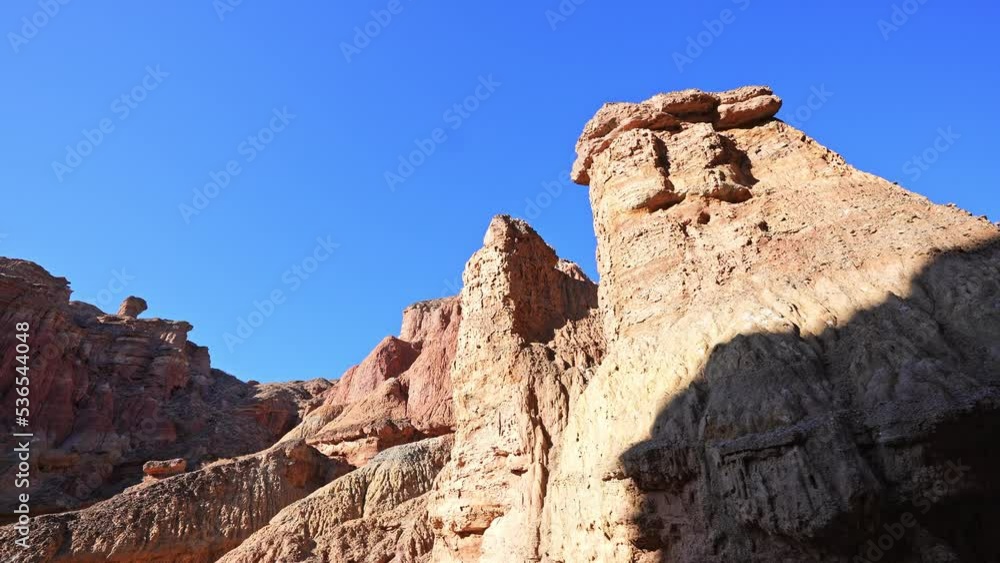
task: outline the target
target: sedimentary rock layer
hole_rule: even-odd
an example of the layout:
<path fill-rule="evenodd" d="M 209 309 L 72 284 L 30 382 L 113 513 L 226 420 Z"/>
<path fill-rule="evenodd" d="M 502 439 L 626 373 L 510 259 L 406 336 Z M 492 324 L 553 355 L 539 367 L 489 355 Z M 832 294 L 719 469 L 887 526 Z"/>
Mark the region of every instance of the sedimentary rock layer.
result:
<path fill-rule="evenodd" d="M 407 563 L 427 560 L 433 540 L 426 511 L 427 494 L 436 476 L 448 458 L 452 445 L 450 435 L 391 448 L 379 453 L 363 467 L 334 481 L 306 498 L 287 507 L 272 519 L 270 523 L 220 560 L 225 563 L 295 562 L 352 563 Z"/>
<path fill-rule="evenodd" d="M 134 487 L 108 500 L 83 510 L 35 518 L 31 524 L 30 547 L 25 551 L 14 544 L 16 531 L 10 526 L 0 528 L 0 559 L 5 561 L 94 563 L 99 562 L 136 563 L 209 563 L 238 545 L 287 505 L 305 497 L 330 480 L 351 470 L 350 466 L 330 460 L 311 447 L 299 441 L 279 444 L 263 452 L 218 463 L 197 471 Z"/>
<path fill-rule="evenodd" d="M 849 561 L 908 511 L 917 518 L 890 556 L 900 561 L 984 561 L 998 558 L 998 544 L 988 531 L 1000 523 L 997 506 L 1000 462 L 990 443 L 997 427 L 1000 372 L 1000 233 L 995 225 L 954 208 L 938 206 L 891 183 L 850 167 L 842 158 L 771 115 L 778 106 L 767 88 L 752 88 L 714 95 L 688 91 L 602 109 L 583 131 L 575 178 L 589 185 L 598 245 L 601 309 L 609 352 L 582 395 L 571 407 L 561 449 L 550 480 L 551 542 L 542 559 L 557 561 Z"/>
<path fill-rule="evenodd" d="M 331 384 L 325 380 L 253 386 L 210 367 L 208 350 L 187 340 L 191 325 L 185 322 L 134 318 L 146 304 L 139 298 L 127 298 L 120 315 L 107 315 L 92 305 L 70 301 L 69 282 L 28 261 L 0 258 L 0 327 L 11 327 L 0 335 L 0 418 L 8 429 L 13 427 L 17 357 L 14 324 L 29 323 L 30 430 L 33 434 L 31 504 L 36 513 L 71 509 L 105 498 L 141 480 L 143 462 L 183 457 L 190 467 L 218 458 L 241 455 L 266 448 L 288 432 Z M 0 439 L 3 449 L 0 479 L 12 484 L 15 466 L 9 434 Z M 8 517 L 11 505 L 4 502 L 1 517 Z"/>
<path fill-rule="evenodd" d="M 574 264 L 561 260 L 528 224 L 503 215 L 492 219 L 480 249 L 466 265 L 461 296 L 416 304 L 405 311 L 400 335 L 387 338 L 339 380 L 264 386 L 237 383 L 208 367 L 207 352 L 186 341 L 187 324 L 136 317 L 142 307 L 131 301 L 114 317 L 69 301 L 66 282 L 27 262 L 0 260 L 0 322 L 30 319 L 41 345 L 58 351 L 39 363 L 43 491 L 60 491 L 68 504 L 96 496 L 114 472 L 146 465 L 149 481 L 85 510 L 37 518 L 32 561 L 316 562 L 652 562 L 890 561 L 906 563 L 999 561 L 1000 457 L 991 446 L 1000 425 L 1000 228 L 850 167 L 841 157 L 774 117 L 782 102 L 767 87 L 751 86 L 717 94 L 689 90 L 604 106 L 583 129 L 572 177 L 589 186 L 598 246 L 599 288 Z M 197 470 L 190 454 L 257 447 L 285 431 L 289 440 L 255 455 Z M 4 355 L 0 397 L 10 402 L 10 362 Z M 11 526 L 0 528 L 0 557 L 14 537 Z M 146 419 L 157 421 L 146 438 L 135 429 Z"/>
<path fill-rule="evenodd" d="M 500 215 L 491 222 L 482 247 L 467 264 L 463 277 L 462 305 L 463 319 L 459 329 L 456 359 L 451 371 L 457 432 L 452 456 L 433 491 L 429 511 L 436 538 L 433 551 L 434 561 L 529 561 L 538 559 L 548 520 L 548 478 L 556 464 L 566 415 L 587 382 L 604 349 L 597 310 L 597 288 L 575 264 L 562 261 L 531 227 L 519 220 Z"/>
<path fill-rule="evenodd" d="M 452 432 L 454 425 L 450 371 L 455 352 L 457 336 L 462 315 L 459 299 L 451 297 L 414 304 L 404 311 L 400 337 L 385 337 L 360 364 L 349 369 L 326 395 L 322 405 L 304 418 L 303 422 L 284 438 L 303 438 L 328 455 L 342 458 L 357 466 L 363 465 L 380 451 L 398 445 Z"/>

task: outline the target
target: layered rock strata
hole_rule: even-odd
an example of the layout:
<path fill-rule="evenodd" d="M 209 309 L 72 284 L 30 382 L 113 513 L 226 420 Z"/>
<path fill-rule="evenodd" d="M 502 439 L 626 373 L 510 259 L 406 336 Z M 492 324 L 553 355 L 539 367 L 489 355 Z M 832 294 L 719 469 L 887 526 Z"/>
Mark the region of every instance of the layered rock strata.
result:
<path fill-rule="evenodd" d="M 143 462 L 181 457 L 192 467 L 206 461 L 258 451 L 269 446 L 298 423 L 307 410 L 315 406 L 315 397 L 331 387 L 327 380 L 251 386 L 210 367 L 208 350 L 188 341 L 189 323 L 156 319 L 138 319 L 137 297 L 123 302 L 123 315 L 107 315 L 91 305 L 70 300 L 69 283 L 28 261 L 0 258 L 0 350 L 0 405 L 7 428 L 12 426 L 19 386 L 15 384 L 17 357 L 16 323 L 29 324 L 30 428 L 33 434 L 30 494 L 36 514 L 71 509 L 105 498 L 142 479 Z M 10 435 L 0 438 L 4 453 L 0 465 L 0 480 L 13 484 L 16 467 Z M 11 505 L 4 503 L 0 520 L 10 516 Z"/>
<path fill-rule="evenodd" d="M 113 317 L 69 299 L 66 282 L 25 261 L 0 260 L 0 322 L 32 321 L 44 345 L 67 332 L 38 375 L 48 417 L 39 429 L 46 491 L 77 491 L 76 503 L 115 480 L 107 473 L 146 465 L 149 481 L 84 510 L 38 518 L 30 561 L 424 562 L 429 561 L 667 562 L 884 561 L 911 563 L 1000 561 L 1000 545 L 991 535 L 1000 522 L 1000 457 L 990 446 L 1000 423 L 1000 229 L 951 206 L 941 206 L 846 164 L 839 156 L 774 117 L 782 102 L 767 87 L 750 86 L 719 94 L 689 90 L 603 106 L 582 132 L 572 177 L 589 187 L 598 245 L 599 288 L 522 221 L 499 215 L 465 269 L 461 296 L 416 304 L 405 311 L 399 337 L 388 337 L 335 384 L 324 381 L 278 385 L 236 384 L 208 367 L 207 352 L 186 341 L 189 324 L 138 318 L 135 306 Z M 209 452 L 258 447 L 286 432 L 287 440 L 263 452 L 199 469 Z M 158 421 L 151 438 L 136 437 L 133 425 L 151 415 Z M 10 359 L 5 355 L 0 397 L 11 399 Z M 8 557 L 14 530 L 0 527 L 0 556 Z M 98 474 L 93 487 L 79 489 L 87 471 Z M 202 452 L 199 463 L 171 451 Z"/>
<path fill-rule="evenodd" d="M 459 299 L 451 297 L 414 304 L 404 310 L 400 337 L 386 336 L 360 364 L 349 369 L 327 394 L 322 405 L 304 418 L 303 422 L 289 433 L 286 438 L 303 438 L 328 455 L 342 458 L 356 466 L 363 465 L 379 452 L 390 447 L 452 432 L 454 427 L 450 370 L 455 355 L 457 336 L 462 315 Z"/>
<path fill-rule="evenodd" d="M 598 244 L 601 308 L 608 351 L 594 378 L 570 410 L 560 454 L 550 479 L 551 542 L 542 559 L 557 561 L 852 561 L 889 526 L 909 517 L 905 536 L 893 540 L 892 561 L 988 561 L 1000 556 L 988 529 L 996 526 L 1000 460 L 989 445 L 997 425 L 1000 370 L 1000 231 L 988 221 L 939 205 L 846 164 L 842 158 L 773 116 L 777 107 L 769 90 L 757 87 L 720 94 L 687 91 L 603 108 L 585 128 L 574 169 L 578 181 L 589 184 Z"/>
<path fill-rule="evenodd" d="M 219 563 L 301 562 L 330 563 L 409 563 L 428 560 L 433 538 L 426 512 L 428 493 L 438 473 L 448 458 L 452 445 L 449 435 L 391 448 L 380 452 L 363 467 L 332 482 L 304 499 L 285 508 L 263 528 L 221 559 Z"/>
<path fill-rule="evenodd" d="M 549 477 L 557 466 L 565 419 L 605 352 L 597 307 L 597 288 L 576 265 L 562 260 L 525 222 L 501 215 L 491 222 L 482 247 L 467 264 L 463 277 L 462 303 L 463 319 L 459 329 L 456 358 L 452 371 L 456 432 L 451 458 L 439 477 L 428 509 L 436 538 L 433 551 L 434 561 L 538 561 L 550 518 Z"/>
<path fill-rule="evenodd" d="M 255 531 L 262 527 L 285 506 L 305 497 L 330 480 L 347 472 L 351 467 L 329 459 L 301 441 L 285 442 L 259 453 L 217 463 L 197 471 L 134 487 L 110 499 L 80 511 L 38 517 L 32 520 L 29 549 L 21 549 L 14 545 L 15 532 L 11 525 L 0 529 L 0 552 L 5 561 L 94 563 L 99 562 L 135 563 L 210 563 L 237 546 Z"/>

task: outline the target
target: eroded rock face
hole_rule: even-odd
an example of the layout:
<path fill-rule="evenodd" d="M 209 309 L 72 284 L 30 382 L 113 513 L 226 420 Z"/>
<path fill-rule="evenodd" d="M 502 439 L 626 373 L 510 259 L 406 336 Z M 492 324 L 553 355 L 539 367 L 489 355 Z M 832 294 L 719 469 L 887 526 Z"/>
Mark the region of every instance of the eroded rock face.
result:
<path fill-rule="evenodd" d="M 117 315 L 123 317 L 136 318 L 138 315 L 147 310 L 148 306 L 145 300 L 141 298 L 133 296 L 128 296 L 120 305 Z"/>
<path fill-rule="evenodd" d="M 143 464 L 143 473 L 147 476 L 155 478 L 165 478 L 180 474 L 186 471 L 187 467 L 186 459 L 181 458 L 177 458 L 169 460 L 150 461 Z"/>
<path fill-rule="evenodd" d="M 71 301 L 68 282 L 27 261 L 0 258 L 0 345 L 0 420 L 12 428 L 16 391 L 15 323 L 29 322 L 32 453 L 31 507 L 38 513 L 67 510 L 105 498 L 142 479 L 142 465 L 147 461 L 183 457 L 192 468 L 203 461 L 246 454 L 266 448 L 288 432 L 331 384 L 324 380 L 267 385 L 252 387 L 210 366 L 208 350 L 188 341 L 189 323 L 156 319 L 137 319 L 132 315 L 106 315 L 91 305 Z M 15 468 L 10 435 L 0 438 L 3 449 L 0 478 L 12 483 Z M 10 516 L 10 503 L 3 505 L 0 521 Z M 125 313 L 139 313 L 134 307 Z"/>
<path fill-rule="evenodd" d="M 1000 554 L 990 532 L 1000 521 L 996 475 L 1000 462 L 989 443 L 997 426 L 1000 371 L 1000 233 L 994 224 L 931 202 L 847 165 L 843 159 L 788 125 L 771 118 L 778 105 L 768 89 L 750 88 L 714 95 L 688 91 L 601 110 L 581 137 L 575 178 L 590 185 L 601 277 L 600 300 L 608 351 L 595 376 L 570 408 L 561 450 L 550 470 L 551 542 L 542 559 L 557 561 L 850 561 L 908 512 L 914 520 L 885 561 L 994 561 Z"/>
<path fill-rule="evenodd" d="M 565 418 L 604 352 L 596 309 L 597 289 L 574 264 L 559 260 L 554 251 L 525 222 L 501 215 L 491 222 L 482 247 L 467 264 L 463 277 L 462 312 L 455 363 L 451 370 L 457 431 L 451 459 L 440 475 L 429 505 L 431 525 L 436 537 L 432 555 L 434 561 L 529 561 L 539 559 L 549 517 L 548 478 L 556 463 Z"/>
<path fill-rule="evenodd" d="M 605 104 L 586 125 L 577 145 L 577 159 L 574 163 L 571 177 L 580 184 L 590 184 L 590 171 L 595 157 L 609 148 L 621 136 L 631 131 L 655 131 L 678 132 L 691 128 L 691 124 L 704 123 L 709 131 L 720 131 L 761 122 L 773 117 L 781 107 L 781 101 L 767 86 L 749 86 L 717 94 L 693 89 L 659 95 L 640 103 L 626 103 L 622 102 Z M 665 163 L 662 146 L 652 141 L 635 146 L 650 153 L 641 162 L 659 169 Z M 710 136 L 701 146 L 702 150 L 712 149 L 713 142 L 722 142 L 723 136 Z M 628 148 L 635 141 L 626 141 L 618 144 L 618 152 Z"/>
<path fill-rule="evenodd" d="M 389 561 L 404 563 L 427 561 L 433 540 L 426 512 L 427 496 L 436 476 L 448 458 L 453 443 L 449 435 L 391 448 L 379 453 L 363 467 L 334 481 L 306 498 L 287 507 L 272 519 L 270 523 L 220 560 L 226 563 L 258 563 L 262 561 L 345 563 L 381 563 Z"/>
<path fill-rule="evenodd" d="M 342 458 L 356 466 L 363 465 L 380 451 L 398 445 L 452 432 L 454 424 L 452 409 L 452 389 L 449 373 L 454 356 L 461 315 L 459 299 L 452 297 L 413 304 L 404 311 L 400 337 L 387 336 L 358 366 L 350 368 L 327 395 L 323 404 L 304 418 L 303 422 L 289 433 L 286 438 L 303 438 L 328 455 Z"/>
<path fill-rule="evenodd" d="M 0 560 L 11 561 L 92 563 L 108 561 L 122 563 L 209 563 L 238 545 L 253 532 L 262 527 L 282 508 L 305 497 L 330 480 L 346 473 L 351 467 L 330 460 L 302 441 L 282 443 L 262 452 L 212 465 L 201 470 L 136 486 L 106 501 L 80 511 L 37 517 L 32 521 L 32 540 L 29 549 L 22 550 L 13 544 L 15 531 L 9 525 L 0 529 Z"/>

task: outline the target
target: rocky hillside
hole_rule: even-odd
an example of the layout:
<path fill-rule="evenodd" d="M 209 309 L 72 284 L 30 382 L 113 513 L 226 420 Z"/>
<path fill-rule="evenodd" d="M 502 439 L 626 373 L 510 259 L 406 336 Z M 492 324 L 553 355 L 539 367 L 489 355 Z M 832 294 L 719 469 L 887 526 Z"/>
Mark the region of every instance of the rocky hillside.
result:
<path fill-rule="evenodd" d="M 137 317 L 145 303 L 132 299 L 114 316 L 68 300 L 67 284 L 33 264 L 9 259 L 0 264 L 0 317 L 4 326 L 29 318 L 51 350 L 31 382 L 47 415 L 39 432 L 41 490 L 53 511 L 72 508 L 134 486 L 90 507 L 34 519 L 32 549 L 14 548 L 14 527 L 0 528 L 0 559 L 13 561 L 348 562 L 656 562 L 889 561 L 907 563 L 999 561 L 1000 461 L 990 442 L 1000 427 L 1000 227 L 950 206 L 939 206 L 884 180 L 859 171 L 806 135 L 775 118 L 781 100 L 764 86 L 718 93 L 691 90 L 655 96 L 645 102 L 607 104 L 584 126 L 572 177 L 589 188 L 598 246 L 599 286 L 550 248 L 527 223 L 503 215 L 492 219 L 481 247 L 466 265 L 461 296 L 416 304 L 404 311 L 402 327 L 338 380 L 252 387 L 209 368 L 206 351 L 186 341 L 187 324 Z M 10 357 L 4 355 L 0 397 L 12 406 Z"/>
<path fill-rule="evenodd" d="M 302 416 L 320 403 L 320 396 L 333 385 L 325 380 L 264 385 L 248 384 L 210 367 L 209 352 L 186 339 L 192 326 L 186 322 L 135 318 L 147 307 L 143 300 L 129 296 L 115 315 L 108 315 L 90 305 L 70 300 L 69 283 L 30 262 L 0 258 L 0 326 L 9 327 L 0 336 L 0 416 L 5 428 L 14 428 L 16 359 L 15 323 L 29 322 L 33 354 L 29 363 L 33 467 L 30 491 L 34 512 L 55 512 L 75 508 L 106 498 L 143 479 L 142 467 L 147 461 L 183 458 L 191 468 L 212 460 L 252 453 L 268 447 L 297 424 Z M 4 484 L 14 483 L 15 468 L 12 437 L 4 435 L 0 478 Z M 2 502 L 0 518 L 10 518 L 12 506 Z"/>

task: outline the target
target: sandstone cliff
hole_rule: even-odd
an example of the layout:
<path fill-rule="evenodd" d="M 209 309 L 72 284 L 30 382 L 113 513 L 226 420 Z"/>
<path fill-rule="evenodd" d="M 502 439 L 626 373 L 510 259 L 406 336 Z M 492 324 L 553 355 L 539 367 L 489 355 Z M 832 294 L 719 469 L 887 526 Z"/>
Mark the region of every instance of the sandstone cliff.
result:
<path fill-rule="evenodd" d="M 286 435 L 285 439 L 303 438 L 330 456 L 342 458 L 356 466 L 363 465 L 380 451 L 390 447 L 452 432 L 454 423 L 452 409 L 451 365 L 455 355 L 457 334 L 462 314 L 459 301 L 453 297 L 414 304 L 405 310 L 399 337 L 388 336 L 359 364 L 349 369 L 328 393 L 322 405 L 305 417 L 301 424 Z"/>
<path fill-rule="evenodd" d="M 145 307 L 145 301 L 131 296 L 123 302 L 120 315 L 107 315 L 91 305 L 70 301 L 69 283 L 30 262 L 0 258 L 0 326 L 12 327 L 19 322 L 31 323 L 31 430 L 34 434 L 31 496 L 35 512 L 68 510 L 109 496 L 142 479 L 142 465 L 149 461 L 184 457 L 191 466 L 215 459 L 237 456 L 265 449 L 298 423 L 302 415 L 318 403 L 317 397 L 332 385 L 326 380 L 251 386 L 210 367 L 208 350 L 187 340 L 190 323 L 136 317 Z M 15 333 L 12 328 L 0 334 L 0 406 L 6 427 L 13 427 L 15 392 Z M 14 467 L 10 436 L 2 437 L 3 455 L 0 479 L 12 484 Z M 10 505 L 4 502 L 1 517 L 9 516 Z"/>
<path fill-rule="evenodd" d="M 569 414 L 558 464 L 550 481 L 553 520 L 545 559 L 564 561 L 849 561 L 908 513 L 917 517 L 885 561 L 996 561 L 1000 546 L 987 530 L 996 528 L 999 458 L 990 447 L 997 420 L 1000 367 L 1000 234 L 996 226 L 956 209 L 941 206 L 847 165 L 842 158 L 771 115 L 777 109 L 769 89 L 748 88 L 716 95 L 690 91 L 658 96 L 644 103 L 606 105 L 585 128 L 574 169 L 577 180 L 589 184 L 598 244 L 601 307 L 608 354 Z"/>
<path fill-rule="evenodd" d="M 482 246 L 465 267 L 462 295 L 463 319 L 459 329 L 457 357 L 452 369 L 457 433 L 451 459 L 442 471 L 430 502 L 430 517 L 435 534 L 434 561 L 537 560 L 546 514 L 549 475 L 555 467 L 567 412 L 571 409 L 605 350 L 597 312 L 597 288 L 575 264 L 564 262 L 525 222 L 501 215 L 491 222 Z"/>

